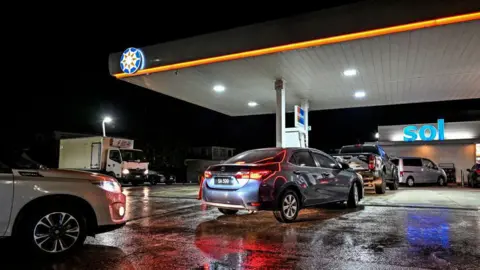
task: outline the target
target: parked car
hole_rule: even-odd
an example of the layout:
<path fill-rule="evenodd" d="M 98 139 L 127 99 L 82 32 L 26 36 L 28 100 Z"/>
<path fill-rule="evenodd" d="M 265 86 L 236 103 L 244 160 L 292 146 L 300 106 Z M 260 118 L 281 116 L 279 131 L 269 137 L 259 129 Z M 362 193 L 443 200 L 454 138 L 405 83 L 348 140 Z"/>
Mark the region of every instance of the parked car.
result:
<path fill-rule="evenodd" d="M 150 185 L 155 185 L 159 183 L 165 183 L 166 185 L 170 185 L 176 182 L 175 176 L 170 174 L 167 178 L 163 173 L 161 173 L 153 170 L 149 170 L 148 175 L 148 181 L 152 184 Z"/>
<path fill-rule="evenodd" d="M 475 187 L 480 185 L 480 164 L 475 164 L 471 169 L 467 169 L 468 173 L 469 171 L 468 178 L 468 186 Z"/>
<path fill-rule="evenodd" d="M 391 161 L 396 164 L 398 168 L 399 183 L 405 184 L 409 187 L 412 187 L 416 184 L 438 183 L 438 185 L 443 186 L 447 185 L 447 175 L 445 171 L 432 161 L 428 159 L 415 157 L 399 157 Z"/>
<path fill-rule="evenodd" d="M 87 235 L 91 236 L 118 228 L 125 224 L 126 198 L 122 192 L 120 184 L 112 177 L 97 173 L 67 170 L 61 170 L 47 169 L 23 155 L 5 155 L 5 152 L 0 152 L 0 237 L 13 237 L 26 249 L 43 255 L 57 255 L 66 253 L 83 245 Z"/>
<path fill-rule="evenodd" d="M 236 214 L 240 210 L 271 210 L 278 221 L 283 222 L 293 222 L 302 208 L 321 204 L 337 202 L 347 202 L 348 207 L 357 207 L 358 203 L 364 196 L 362 178 L 345 164 L 339 163 L 332 157 L 316 149 L 296 148 L 268 148 L 247 151 L 234 156 L 222 164 L 210 166 L 204 175 L 199 196 L 207 205 L 218 207 L 219 211 L 226 215 Z"/>
<path fill-rule="evenodd" d="M 341 162 L 343 162 L 347 164 L 357 172 L 362 175 L 365 187 L 374 187 L 377 194 L 385 194 L 387 185 L 390 190 L 397 190 L 399 185 L 398 172 L 396 165 L 392 162 L 390 158 L 380 145 L 376 144 L 367 144 L 348 145 L 342 147 L 337 155 L 332 155 L 335 157 Z"/>

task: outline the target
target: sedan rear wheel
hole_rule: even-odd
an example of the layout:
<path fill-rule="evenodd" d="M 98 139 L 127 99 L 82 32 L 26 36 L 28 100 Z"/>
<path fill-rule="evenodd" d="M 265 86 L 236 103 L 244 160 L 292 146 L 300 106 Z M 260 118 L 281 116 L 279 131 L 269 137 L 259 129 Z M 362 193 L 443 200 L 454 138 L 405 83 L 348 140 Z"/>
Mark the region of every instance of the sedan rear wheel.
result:
<path fill-rule="evenodd" d="M 274 211 L 274 215 L 276 219 L 280 222 L 287 223 L 293 222 L 297 218 L 299 210 L 300 210 L 300 203 L 297 195 L 294 191 L 290 190 L 287 190 L 281 197 L 279 202 L 278 209 L 277 211 Z"/>
<path fill-rule="evenodd" d="M 351 208 L 355 208 L 358 206 L 359 198 L 358 186 L 354 183 L 351 188 L 348 199 L 347 204 L 347 206 Z"/>

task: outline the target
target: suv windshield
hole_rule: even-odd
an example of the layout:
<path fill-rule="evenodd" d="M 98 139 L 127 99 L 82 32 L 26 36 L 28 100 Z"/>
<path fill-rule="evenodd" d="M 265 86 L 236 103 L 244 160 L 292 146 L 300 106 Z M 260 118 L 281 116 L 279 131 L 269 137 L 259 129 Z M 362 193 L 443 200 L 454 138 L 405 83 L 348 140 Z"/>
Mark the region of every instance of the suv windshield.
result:
<path fill-rule="evenodd" d="M 1 157 L 2 162 L 9 167 L 15 169 L 30 169 L 34 170 L 39 169 L 46 169 L 46 167 L 30 158 L 25 152 L 12 152 L 10 153 L 5 153 Z"/>
<path fill-rule="evenodd" d="M 134 150 L 119 150 L 121 151 L 122 159 L 123 161 L 128 162 L 146 162 L 146 158 L 143 152 L 144 151 Z"/>
<path fill-rule="evenodd" d="M 282 162 L 284 155 L 284 151 L 277 149 L 262 149 L 260 150 L 253 150 L 241 153 L 227 160 L 225 163 L 230 164 L 248 163 L 250 164 L 254 163 L 258 164 L 272 162 Z"/>
<path fill-rule="evenodd" d="M 377 147 L 373 146 L 366 146 L 360 145 L 356 146 L 346 146 L 342 147 L 339 153 L 342 154 L 364 153 L 371 153 L 379 155 L 379 152 Z"/>

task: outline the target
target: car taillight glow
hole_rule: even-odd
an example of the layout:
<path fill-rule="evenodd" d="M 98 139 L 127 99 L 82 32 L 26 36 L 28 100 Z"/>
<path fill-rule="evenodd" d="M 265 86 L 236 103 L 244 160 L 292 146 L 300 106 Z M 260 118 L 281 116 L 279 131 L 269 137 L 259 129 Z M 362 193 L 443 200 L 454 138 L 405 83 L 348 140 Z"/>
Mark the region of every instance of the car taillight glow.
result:
<path fill-rule="evenodd" d="M 480 174 L 480 169 L 477 169 L 476 172 L 478 174 Z"/>
<path fill-rule="evenodd" d="M 369 161 L 368 166 L 369 170 L 373 170 L 375 169 L 376 161 L 375 156 L 371 155 L 369 157 Z"/>
<path fill-rule="evenodd" d="M 204 178 L 211 178 L 212 176 L 212 175 L 211 171 L 205 171 L 204 174 Z"/>
<path fill-rule="evenodd" d="M 272 171 L 268 170 L 253 170 L 251 171 L 241 171 L 236 173 L 235 176 L 238 179 L 247 179 L 262 180 L 264 179 L 272 173 Z"/>

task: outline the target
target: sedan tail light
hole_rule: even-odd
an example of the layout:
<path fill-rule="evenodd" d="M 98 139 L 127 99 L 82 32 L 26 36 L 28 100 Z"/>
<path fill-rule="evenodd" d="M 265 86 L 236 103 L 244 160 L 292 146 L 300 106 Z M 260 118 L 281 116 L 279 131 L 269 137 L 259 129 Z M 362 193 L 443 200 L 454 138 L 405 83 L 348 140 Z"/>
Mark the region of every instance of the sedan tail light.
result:
<path fill-rule="evenodd" d="M 368 166 L 369 170 L 374 170 L 376 165 L 376 159 L 374 155 L 370 155 L 369 157 L 369 161 Z"/>
<path fill-rule="evenodd" d="M 480 169 L 477 169 L 475 172 L 478 174 L 480 174 Z"/>
<path fill-rule="evenodd" d="M 211 178 L 212 176 L 212 172 L 210 171 L 205 171 L 204 174 L 204 178 Z"/>
<path fill-rule="evenodd" d="M 241 171 L 236 173 L 235 176 L 238 179 L 246 179 L 263 180 L 273 173 L 269 170 L 252 170 L 250 171 Z"/>

